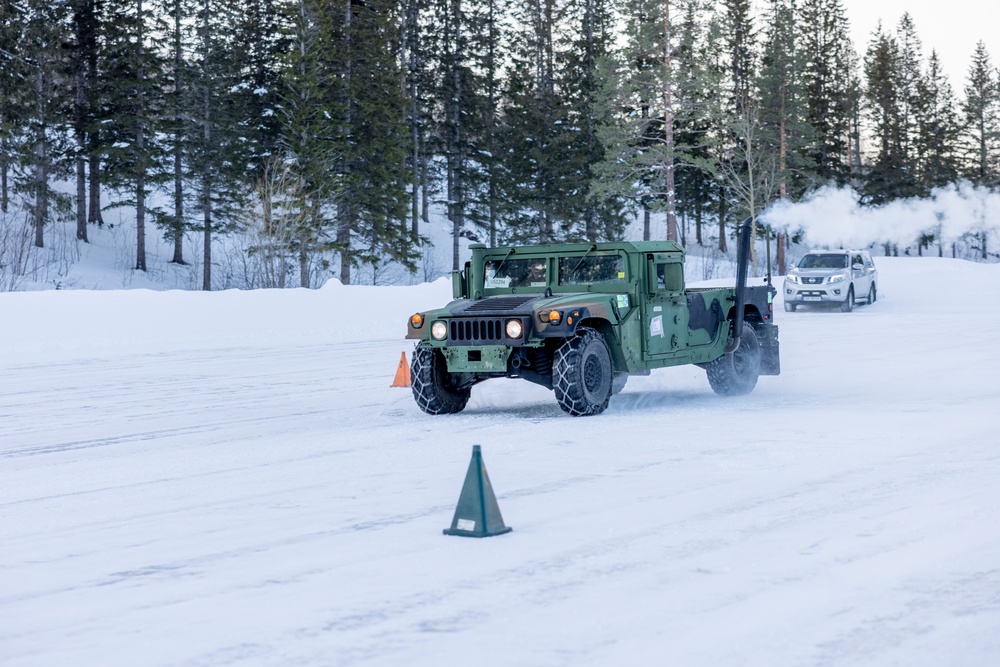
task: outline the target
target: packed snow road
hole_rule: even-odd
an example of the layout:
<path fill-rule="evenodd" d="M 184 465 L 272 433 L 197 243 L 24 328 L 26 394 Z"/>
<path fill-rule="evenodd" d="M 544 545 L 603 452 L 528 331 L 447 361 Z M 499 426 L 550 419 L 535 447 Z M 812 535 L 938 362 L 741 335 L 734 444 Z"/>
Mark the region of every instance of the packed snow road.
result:
<path fill-rule="evenodd" d="M 783 375 L 762 378 L 751 396 L 723 400 L 712 393 L 701 369 L 684 367 L 633 379 L 600 417 L 572 418 L 561 412 L 550 392 L 522 381 L 495 380 L 476 387 L 468 408 L 458 416 L 430 417 L 417 410 L 408 390 L 388 388 L 402 351 L 405 316 L 448 300 L 446 282 L 412 288 L 329 287 L 318 291 L 201 294 L 133 292 L 3 294 L 0 362 L 0 663 L 7 665 L 637 665 L 994 665 L 1000 652 L 1000 447 L 999 268 L 943 259 L 879 259 L 880 301 L 849 314 L 775 309 L 781 333 Z M 483 540 L 446 536 L 474 443 L 480 445 L 509 533 Z"/>

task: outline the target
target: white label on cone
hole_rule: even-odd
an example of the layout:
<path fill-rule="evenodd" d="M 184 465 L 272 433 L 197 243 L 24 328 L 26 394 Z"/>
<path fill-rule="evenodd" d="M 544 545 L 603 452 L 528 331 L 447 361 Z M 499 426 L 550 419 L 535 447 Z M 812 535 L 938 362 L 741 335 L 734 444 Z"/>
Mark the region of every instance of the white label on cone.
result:
<path fill-rule="evenodd" d="M 476 526 L 476 522 L 474 520 L 464 519 L 458 519 L 456 526 L 458 530 L 475 531 Z"/>

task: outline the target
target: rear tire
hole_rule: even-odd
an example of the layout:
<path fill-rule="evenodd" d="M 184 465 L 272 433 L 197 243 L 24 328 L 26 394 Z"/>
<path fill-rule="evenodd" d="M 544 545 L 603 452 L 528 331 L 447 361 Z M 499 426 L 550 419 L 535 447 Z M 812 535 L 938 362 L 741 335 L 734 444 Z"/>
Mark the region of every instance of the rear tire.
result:
<path fill-rule="evenodd" d="M 732 354 L 726 354 L 704 365 L 710 385 L 717 395 L 730 396 L 747 394 L 754 389 L 760 372 L 762 357 L 761 348 L 753 327 L 745 321 L 742 325 L 740 345 Z"/>
<path fill-rule="evenodd" d="M 411 367 L 411 388 L 416 403 L 425 413 L 433 415 L 458 413 L 465 408 L 472 392 L 469 388 L 461 389 L 457 387 L 457 375 L 447 372 L 447 364 L 441 351 L 430 348 L 417 347 L 414 351 Z"/>
<path fill-rule="evenodd" d="M 624 372 L 618 372 L 613 374 L 612 387 L 612 395 L 617 395 L 623 390 L 626 385 L 628 378 L 628 373 Z"/>
<path fill-rule="evenodd" d="M 582 328 L 575 337 L 568 339 L 557 348 L 554 355 L 552 376 L 554 393 L 561 408 L 566 412 L 575 416 L 597 415 L 606 409 L 612 392 L 613 368 L 609 349 L 602 335 L 594 329 Z"/>
<path fill-rule="evenodd" d="M 868 305 L 874 304 L 877 299 L 877 292 L 874 283 L 870 287 L 868 298 Z"/>
<path fill-rule="evenodd" d="M 854 295 L 853 284 L 849 289 L 848 293 L 846 298 L 840 307 L 841 312 L 847 313 L 852 312 L 854 304 Z"/>

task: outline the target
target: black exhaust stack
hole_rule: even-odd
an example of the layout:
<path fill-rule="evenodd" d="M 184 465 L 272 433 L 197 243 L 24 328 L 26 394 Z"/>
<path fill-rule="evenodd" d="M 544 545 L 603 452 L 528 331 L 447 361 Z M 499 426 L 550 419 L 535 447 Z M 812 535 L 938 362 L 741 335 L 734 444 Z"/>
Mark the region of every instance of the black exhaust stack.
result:
<path fill-rule="evenodd" d="M 738 255 L 735 300 L 735 311 L 732 323 L 732 341 L 727 347 L 724 353 L 731 354 L 740 346 L 741 331 L 744 314 L 746 282 L 750 255 L 750 239 L 752 218 L 749 217 L 739 224 Z"/>

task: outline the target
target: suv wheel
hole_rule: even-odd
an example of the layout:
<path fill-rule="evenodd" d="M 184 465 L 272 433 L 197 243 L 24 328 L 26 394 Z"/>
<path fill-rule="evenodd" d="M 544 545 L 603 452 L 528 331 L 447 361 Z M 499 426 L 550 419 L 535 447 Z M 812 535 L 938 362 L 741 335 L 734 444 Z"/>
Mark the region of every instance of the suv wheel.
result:
<path fill-rule="evenodd" d="M 877 297 L 876 288 L 873 282 L 870 288 L 868 298 L 868 305 L 872 304 L 876 301 Z"/>
<path fill-rule="evenodd" d="M 796 310 L 797 304 L 785 302 L 784 307 L 785 311 L 788 312 L 795 312 Z"/>
<path fill-rule="evenodd" d="M 457 383 L 457 375 L 447 372 L 447 365 L 443 355 L 440 351 L 430 348 L 417 347 L 414 351 L 411 367 L 411 389 L 417 405 L 426 413 L 434 415 L 458 413 L 465 408 L 472 392 L 469 388 L 458 388 Z"/>
<path fill-rule="evenodd" d="M 582 328 L 578 335 L 563 342 L 555 351 L 553 362 L 553 387 L 556 398 L 561 408 L 570 415 L 581 416 L 598 414 L 606 410 L 612 391 L 613 368 L 609 349 L 602 335 L 594 329 Z"/>
<path fill-rule="evenodd" d="M 710 385 L 716 394 L 730 396 L 746 394 L 752 391 L 756 384 L 760 371 L 762 354 L 759 342 L 752 326 L 745 321 L 742 325 L 740 345 L 732 354 L 724 354 L 715 360 L 704 365 Z"/>
<path fill-rule="evenodd" d="M 854 290 L 852 285 L 849 289 L 848 293 L 846 298 L 840 307 L 841 312 L 847 313 L 852 312 L 854 303 Z"/>

